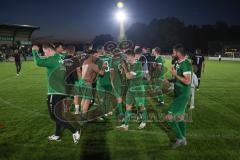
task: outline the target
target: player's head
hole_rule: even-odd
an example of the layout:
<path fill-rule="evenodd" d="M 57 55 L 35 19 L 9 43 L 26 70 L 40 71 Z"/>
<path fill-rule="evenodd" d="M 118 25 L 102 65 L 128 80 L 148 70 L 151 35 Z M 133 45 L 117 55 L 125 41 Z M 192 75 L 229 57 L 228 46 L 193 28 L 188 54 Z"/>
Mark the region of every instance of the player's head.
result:
<path fill-rule="evenodd" d="M 179 58 L 178 59 L 186 56 L 186 53 L 184 48 L 182 44 L 178 44 L 174 46 L 173 49 L 173 57 Z"/>
<path fill-rule="evenodd" d="M 45 56 L 48 57 L 56 53 L 55 46 L 54 45 L 49 43 L 46 43 L 42 45 L 42 48 Z"/>
<path fill-rule="evenodd" d="M 142 48 L 139 47 L 134 50 L 135 56 L 136 59 L 140 59 L 141 55 L 142 57 L 142 51 L 143 53 Z"/>
<path fill-rule="evenodd" d="M 197 48 L 195 52 L 195 54 L 199 55 L 200 53 L 201 55 L 201 49 Z"/>
<path fill-rule="evenodd" d="M 63 53 L 64 51 L 63 43 L 59 42 L 57 43 L 54 44 L 57 54 L 58 53 Z"/>
<path fill-rule="evenodd" d="M 89 52 L 88 53 L 90 58 L 91 58 L 93 59 L 91 60 L 95 62 L 98 57 L 98 53 L 97 50 L 89 50 Z"/>
<path fill-rule="evenodd" d="M 98 46 L 97 49 L 98 56 L 103 55 L 104 51 L 103 46 Z"/>
<path fill-rule="evenodd" d="M 134 51 L 130 49 L 128 49 L 128 51 L 127 49 L 125 53 L 126 55 L 127 61 L 131 64 L 135 62 L 135 60 L 136 60 Z"/>
<path fill-rule="evenodd" d="M 113 55 L 116 57 L 120 56 L 121 52 L 122 51 L 118 48 L 116 48 L 115 50 L 114 48 Z"/>
<path fill-rule="evenodd" d="M 91 50 L 93 49 L 93 45 L 92 42 L 86 42 L 84 45 L 84 51 L 87 53 Z"/>
<path fill-rule="evenodd" d="M 75 46 L 70 46 L 66 48 L 66 52 L 70 55 L 71 55 L 75 56 L 76 54 L 75 50 Z"/>
<path fill-rule="evenodd" d="M 161 54 L 161 49 L 159 47 L 155 47 L 152 51 L 153 56 L 157 57 L 158 56 Z"/>

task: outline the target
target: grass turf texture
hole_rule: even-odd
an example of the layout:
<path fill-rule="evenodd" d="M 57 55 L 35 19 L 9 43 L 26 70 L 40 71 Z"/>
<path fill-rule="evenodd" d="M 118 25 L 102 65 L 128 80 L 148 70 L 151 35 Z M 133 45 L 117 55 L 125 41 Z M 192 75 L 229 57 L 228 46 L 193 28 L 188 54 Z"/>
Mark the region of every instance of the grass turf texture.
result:
<path fill-rule="evenodd" d="M 236 62 L 227 62 L 207 61 L 206 65 L 206 69 L 202 79 L 201 88 L 197 93 L 196 98 L 196 108 L 193 113 L 193 122 L 188 125 L 187 134 L 188 146 L 173 150 L 169 148 L 169 141 L 166 135 L 156 123 L 149 123 L 146 129 L 139 131 L 136 123 L 130 123 L 130 131 L 126 132 L 115 130 L 117 123 L 110 119 L 103 123 L 95 122 L 91 122 L 83 129 L 83 133 L 79 144 L 75 145 L 72 140 L 71 132 L 65 130 L 62 138 L 62 142 L 48 142 L 46 138 L 54 132 L 54 123 L 49 119 L 46 103 L 46 92 L 45 69 L 36 67 L 32 62 L 23 62 L 22 73 L 19 77 L 16 76 L 14 63 L 0 63 L 0 123 L 4 124 L 6 128 L 0 129 L 0 159 L 19 159 L 17 160 L 38 159 L 113 159 L 165 159 L 169 160 L 174 159 L 182 160 L 191 159 L 240 159 L 239 156 L 240 139 L 239 135 L 240 127 L 240 108 L 239 103 L 240 85 L 239 81 L 240 77 L 240 63 Z M 171 62 L 167 61 L 168 66 Z"/>

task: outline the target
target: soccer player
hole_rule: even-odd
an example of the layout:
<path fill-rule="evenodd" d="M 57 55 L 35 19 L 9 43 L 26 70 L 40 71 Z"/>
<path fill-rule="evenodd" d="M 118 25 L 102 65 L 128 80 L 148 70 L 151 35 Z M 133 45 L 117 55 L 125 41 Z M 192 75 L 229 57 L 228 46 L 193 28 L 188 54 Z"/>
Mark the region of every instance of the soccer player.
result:
<path fill-rule="evenodd" d="M 192 66 L 190 62 L 186 59 L 186 54 L 184 49 L 182 45 L 178 45 L 174 47 L 174 48 L 176 52 L 176 55 L 178 59 L 179 60 L 177 65 L 176 66 L 176 70 L 173 66 L 171 71 L 176 80 L 175 85 L 174 97 L 173 101 L 168 109 L 167 116 L 166 114 L 165 118 L 170 126 L 177 139 L 175 143 L 172 146 L 174 149 L 182 145 L 187 145 L 186 136 L 185 137 L 186 127 L 186 123 L 184 117 L 185 110 L 188 103 L 190 97 L 191 83 Z"/>
<path fill-rule="evenodd" d="M 99 48 L 98 51 L 98 59 L 96 62 L 96 63 L 100 69 L 104 63 L 107 65 L 105 69 L 105 74 L 103 75 L 98 75 L 97 77 L 97 81 L 96 88 L 100 98 L 100 102 L 104 105 L 105 109 L 104 113 L 106 113 L 105 117 L 106 116 L 113 113 L 110 111 L 111 103 L 111 99 L 108 95 L 112 93 L 112 87 L 110 79 L 110 70 L 112 62 L 112 54 L 108 51 L 103 51 L 102 48 Z"/>
<path fill-rule="evenodd" d="M 66 81 L 68 85 L 71 85 L 65 89 L 70 90 L 66 92 L 70 92 L 67 94 L 71 94 L 71 92 L 70 88 L 73 88 L 70 86 L 72 86 L 76 83 L 78 83 L 78 77 L 80 77 L 80 62 L 78 58 L 76 56 L 75 52 L 75 48 L 73 45 L 66 50 L 68 54 L 69 55 L 66 55 L 64 59 L 64 63 L 66 68 Z M 78 97 L 76 94 L 74 97 L 75 113 L 73 114 L 79 114 L 79 106 Z"/>
<path fill-rule="evenodd" d="M 159 90 L 160 90 L 160 94 L 157 98 L 158 104 L 161 105 L 159 106 L 164 105 L 164 99 L 162 91 L 163 86 L 164 74 L 164 62 L 160 54 L 161 54 L 161 49 L 158 47 L 157 47 L 153 49 L 153 54 L 155 57 L 155 63 L 153 65 L 154 70 L 153 71 L 153 78 L 152 76 L 153 81 L 153 85 L 158 86 Z"/>
<path fill-rule="evenodd" d="M 17 75 L 18 77 L 21 70 L 21 57 L 19 52 L 16 48 L 14 51 L 14 57 L 16 68 Z"/>
<path fill-rule="evenodd" d="M 202 72 L 204 72 L 205 64 L 204 62 L 205 60 L 204 56 L 202 54 L 200 49 L 196 49 L 195 55 L 192 57 L 192 65 L 197 68 L 196 72 L 195 72 L 198 78 L 198 83 L 197 90 L 199 90 L 201 75 Z"/>
<path fill-rule="evenodd" d="M 97 51 L 91 50 L 87 53 L 89 53 L 89 57 L 85 60 L 82 66 L 82 94 L 81 109 L 84 114 L 88 111 L 92 98 L 93 100 L 93 96 L 92 89 L 93 91 L 92 84 L 97 76 L 97 74 L 102 75 L 104 75 L 106 66 L 107 68 L 107 64 L 105 63 L 104 62 L 101 68 L 101 70 L 95 63 L 98 56 L 98 55 Z"/>
<path fill-rule="evenodd" d="M 122 58 L 120 49 L 115 49 L 113 53 L 114 54 L 114 58 L 113 56 L 110 72 L 111 84 L 112 84 L 113 92 L 116 98 L 117 102 L 116 112 L 118 117 L 118 120 L 122 121 L 123 117 L 124 117 L 123 106 L 123 92 L 122 88 L 124 72 L 123 74 L 123 68 L 121 67 L 127 67 L 122 65 L 125 65 L 123 58 Z"/>
<path fill-rule="evenodd" d="M 137 60 L 136 59 L 135 54 L 133 50 L 127 50 L 125 54 L 126 54 L 127 58 L 127 62 L 129 63 L 128 70 L 129 71 L 125 71 L 127 79 L 129 80 L 129 84 L 126 96 L 126 108 L 125 117 L 122 125 L 117 127 L 119 129 L 126 130 L 127 132 L 128 128 L 129 122 L 131 118 L 133 105 L 140 107 L 141 113 L 141 119 L 142 121 L 138 128 L 141 129 L 145 128 L 147 120 L 147 112 L 145 106 L 144 89 L 143 80 L 142 82 L 143 77 L 142 64 Z"/>
<path fill-rule="evenodd" d="M 59 42 L 60 43 L 55 43 L 54 46 L 56 48 L 56 52 L 60 54 L 64 57 L 68 55 L 68 54 L 64 49 L 64 47 L 63 43 Z"/>
<path fill-rule="evenodd" d="M 72 133 L 74 143 L 78 143 L 80 136 L 81 130 L 78 130 L 72 126 L 69 122 L 60 120 L 56 115 L 55 112 L 59 104 L 63 104 L 58 102 L 61 102 L 66 96 L 64 92 L 62 92 L 56 91 L 54 87 L 52 86 L 54 83 L 58 84 L 59 88 L 65 88 L 65 81 L 64 83 L 65 77 L 65 71 L 63 75 L 62 72 L 55 74 L 53 73 L 57 71 L 64 71 L 63 62 L 62 56 L 58 53 L 56 51 L 54 47 L 50 44 L 44 44 L 43 46 L 43 50 L 45 54 L 44 58 L 41 58 L 38 53 L 39 49 L 38 46 L 33 46 L 32 49 L 33 59 L 37 66 L 41 67 L 45 67 L 47 70 L 47 74 L 48 92 L 47 101 L 49 113 L 52 120 L 55 121 L 56 125 L 56 129 L 55 134 L 52 135 L 47 138 L 51 141 L 61 141 L 61 128 L 65 128 L 69 129 Z"/>

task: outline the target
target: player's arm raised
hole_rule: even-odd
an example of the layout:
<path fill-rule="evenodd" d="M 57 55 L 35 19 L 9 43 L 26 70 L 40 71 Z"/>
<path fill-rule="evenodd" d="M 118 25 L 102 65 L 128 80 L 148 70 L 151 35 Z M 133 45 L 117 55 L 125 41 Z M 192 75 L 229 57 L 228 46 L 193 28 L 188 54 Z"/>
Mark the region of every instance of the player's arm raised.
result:
<path fill-rule="evenodd" d="M 32 52 L 34 61 L 37 66 L 42 67 L 49 67 L 54 64 L 52 62 L 51 59 L 47 58 L 41 58 L 38 53 L 39 49 L 39 47 L 35 45 L 32 47 Z"/>
<path fill-rule="evenodd" d="M 190 72 L 185 72 L 183 75 L 183 77 L 178 75 L 174 67 L 173 66 L 171 71 L 173 76 L 182 82 L 183 84 L 188 85 L 191 83 L 191 72 L 189 71 Z"/>

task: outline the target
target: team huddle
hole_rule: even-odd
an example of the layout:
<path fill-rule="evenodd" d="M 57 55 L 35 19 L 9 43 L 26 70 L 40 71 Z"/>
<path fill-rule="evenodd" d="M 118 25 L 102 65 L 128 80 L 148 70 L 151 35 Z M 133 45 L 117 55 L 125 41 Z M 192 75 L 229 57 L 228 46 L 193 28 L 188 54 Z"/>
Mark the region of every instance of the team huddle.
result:
<path fill-rule="evenodd" d="M 165 75 L 167 71 L 159 46 L 155 48 L 147 55 L 142 47 L 133 44 L 131 41 L 124 41 L 118 44 L 114 42 L 108 42 L 104 45 L 94 50 L 91 43 L 85 44 L 84 54 L 76 55 L 74 46 L 64 49 L 63 44 L 42 44 L 42 50 L 45 56 L 39 56 L 40 48 L 35 45 L 32 48 L 33 57 L 36 64 L 38 66 L 47 68 L 48 96 L 47 99 L 49 113 L 51 118 L 56 124 L 56 130 L 54 135 L 47 137 L 51 141 L 61 141 L 61 128 L 67 128 L 72 132 L 74 143 L 78 143 L 82 131 L 76 128 L 69 122 L 61 117 L 59 112 L 70 112 L 69 106 L 67 98 L 72 97 L 74 104 L 73 114 L 80 117 L 80 121 L 85 122 L 92 118 L 90 112 L 93 107 L 98 108 L 98 119 L 103 120 L 107 116 L 111 115 L 114 110 L 119 124 L 116 129 L 127 131 L 132 115 L 132 109 L 137 108 L 139 115 L 140 123 L 137 129 L 143 129 L 146 127 L 148 118 L 147 109 L 147 100 L 146 95 L 151 91 L 151 99 L 155 100 L 158 107 L 164 105 L 164 84 L 168 84 L 172 83 L 174 86 L 174 98 L 167 111 L 165 117 L 166 125 L 175 135 L 172 147 L 176 148 L 182 145 L 187 145 L 185 133 L 186 131 L 185 111 L 190 99 L 191 101 L 190 107 L 194 109 L 194 92 L 191 88 L 199 87 L 202 65 L 204 58 L 197 49 L 197 55 L 192 58 L 192 63 L 187 59 L 184 47 L 180 44 L 173 47 L 173 66 L 170 70 L 172 79 L 165 79 Z M 197 73 L 197 80 L 193 71 Z"/>

